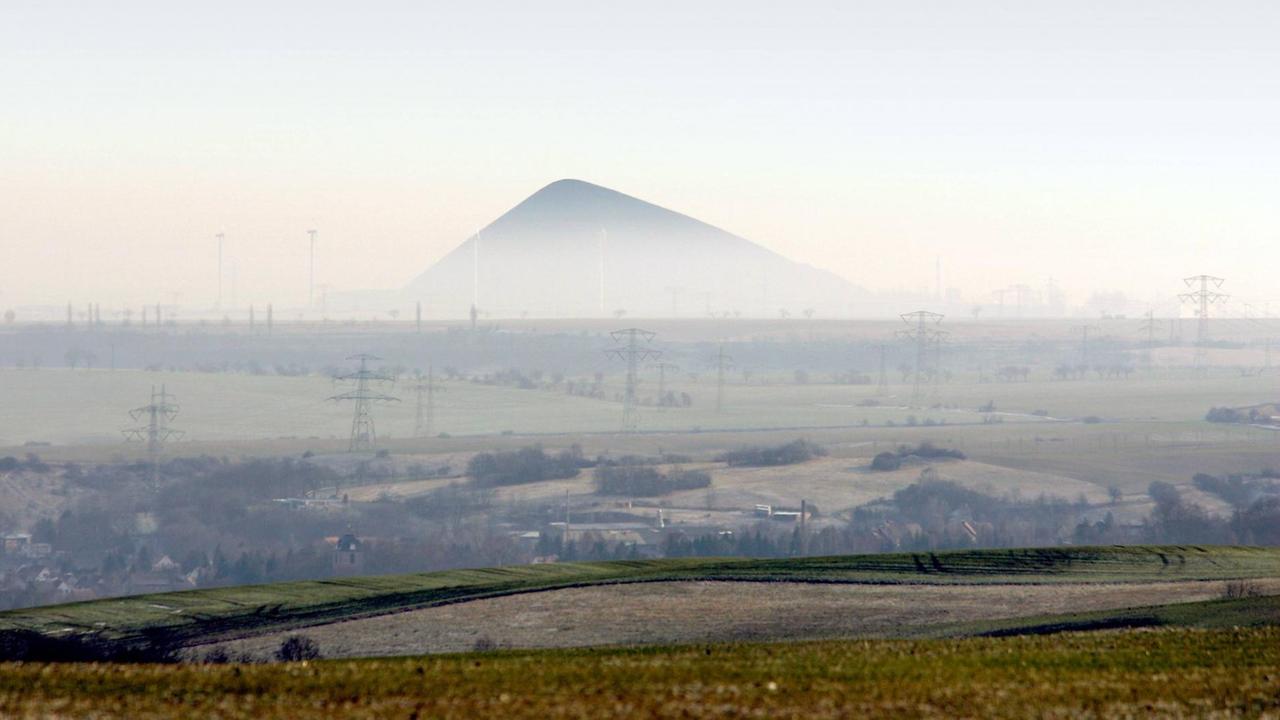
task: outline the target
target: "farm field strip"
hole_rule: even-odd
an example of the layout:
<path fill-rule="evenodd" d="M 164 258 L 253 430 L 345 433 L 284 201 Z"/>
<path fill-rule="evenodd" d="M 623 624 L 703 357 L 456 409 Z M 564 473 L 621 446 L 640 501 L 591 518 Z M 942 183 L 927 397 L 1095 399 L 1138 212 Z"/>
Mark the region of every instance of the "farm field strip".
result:
<path fill-rule="evenodd" d="M 890 420 L 901 427 L 910 417 L 978 424 L 984 414 L 976 409 L 993 402 L 1009 425 L 1025 425 L 1030 432 L 1050 432 L 1062 424 L 1031 415 L 1039 410 L 1064 419 L 1095 415 L 1126 424 L 1156 421 L 1198 423 L 1211 405 L 1247 405 L 1275 392 L 1267 378 L 1217 377 L 1196 383 L 1141 377 L 1125 381 L 994 383 L 959 382 L 946 385 L 941 399 L 947 408 L 908 410 L 891 397 L 881 407 L 862 404 L 875 399 L 873 387 L 823 384 L 730 384 L 725 412 L 715 413 L 709 403 L 714 384 L 672 380 L 673 391 L 690 393 L 699 400 L 692 408 L 640 408 L 642 430 L 654 432 L 773 429 L 853 428 L 864 422 L 883 427 Z M 176 422 L 196 444 L 312 439 L 312 444 L 345 438 L 349 410 L 325 401 L 334 391 L 325 377 L 116 370 L 20 369 L 0 368 L 0 393 L 11 400 L 9 411 L 0 421 L 0 445 L 18 447 L 28 440 L 72 444 L 119 445 L 119 429 L 129 424 L 127 410 L 144 402 L 153 385 L 166 385 L 184 409 Z M 618 402 L 585 398 L 549 390 L 527 390 L 452 380 L 437 404 L 437 427 L 454 435 L 511 433 L 525 434 L 609 432 L 621 427 L 621 408 Z M 414 403 L 406 402 L 379 408 L 379 423 L 386 438 L 410 436 L 414 420 Z M 986 437 L 1003 435 L 1003 427 L 980 426 Z"/>
<path fill-rule="evenodd" d="M 830 641 L 765 644 L 700 644 L 691 646 L 533 651 L 257 665 L 198 665 L 0 664 L 0 715 L 18 717 L 87 716 L 144 720 L 177 715 L 234 718 L 423 717 L 444 718 L 505 717 L 509 718 L 768 717 L 819 720 L 852 717 L 962 717 L 1025 718 L 1030 713 L 1054 717 L 1102 716 L 1243 717 L 1270 716 L 1280 712 L 1280 627 L 1212 630 L 1168 629 L 1150 632 L 1101 632 L 998 638 Z"/>
<path fill-rule="evenodd" d="M 935 584 L 1125 582 L 1280 577 L 1280 550 L 1232 547 L 1172 547 L 1119 546 L 1109 547 L 908 553 L 762 560 L 680 559 L 539 565 L 235 587 L 138 596 L 0 612 L 0 632 L 26 630 L 49 634 L 95 633 L 105 642 L 136 642 L 159 637 L 178 644 L 213 641 L 468 600 L 588 585 L 675 580 L 732 580 L 825 583 L 931 583 Z"/>
<path fill-rule="evenodd" d="M 1226 586 L 1220 581 L 1022 585 L 887 585 L 685 581 L 586 587 L 478 600 L 313 627 L 304 630 L 327 658 L 464 652 L 484 643 L 506 648 L 534 648 L 878 637 L 949 636 L 1042 627 L 1057 622 L 1083 626 L 1100 621 L 1085 611 L 1121 614 L 1131 608 L 1144 608 L 1133 615 L 1142 626 L 1163 624 L 1150 606 L 1220 599 Z M 289 631 L 220 644 L 235 657 L 270 659 Z M 1280 579 L 1252 580 L 1254 591 L 1280 595 Z M 1280 623 L 1280 597 L 1269 605 Z M 197 660 L 210 650 L 202 647 L 188 651 Z"/>

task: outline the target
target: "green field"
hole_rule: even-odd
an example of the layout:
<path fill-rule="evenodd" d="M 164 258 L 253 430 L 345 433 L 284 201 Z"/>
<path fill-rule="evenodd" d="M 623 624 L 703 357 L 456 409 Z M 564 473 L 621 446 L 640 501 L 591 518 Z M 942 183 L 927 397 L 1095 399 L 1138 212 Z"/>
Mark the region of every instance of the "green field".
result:
<path fill-rule="evenodd" d="M 706 377 L 695 383 L 686 378 L 672 381 L 672 389 L 689 393 L 696 399 L 693 408 L 641 408 L 640 428 L 648 432 L 823 428 L 906 423 L 910 416 L 954 425 L 982 423 L 978 407 L 994 401 L 1006 424 L 1041 434 L 1058 432 L 1063 425 L 1029 415 L 1041 410 L 1056 418 L 1103 417 L 1110 432 L 1174 432 L 1203 427 L 1202 418 L 1209 406 L 1252 404 L 1275 399 L 1276 387 L 1269 376 L 1240 377 L 1223 373 L 1196 382 L 1174 375 L 1139 375 L 1130 380 L 1054 382 L 1044 378 L 1032 382 L 979 384 L 967 378 L 942 386 L 938 398 L 945 409 L 906 410 L 907 386 L 893 385 L 890 397 L 876 398 L 875 387 L 777 382 L 744 384 L 740 378 L 728 385 L 724 413 L 714 412 L 715 383 Z M 28 442 L 95 446 L 98 454 L 135 452 L 121 442 L 120 430 L 132 424 L 126 411 L 147 403 L 151 387 L 163 385 L 176 395 L 182 410 L 172 426 L 186 431 L 185 441 L 170 449 L 174 454 L 193 454 L 215 448 L 273 441 L 289 451 L 296 447 L 319 449 L 344 447 L 351 409 L 325 400 L 337 391 L 327 378 L 122 370 L 0 369 L 0 396 L 6 397 L 6 411 L 0 419 L 0 447 L 19 447 Z M 444 381 L 437 403 L 437 429 L 454 435 L 543 434 L 584 434 L 616 431 L 621 426 L 621 406 L 617 402 L 576 397 L 552 390 L 528 390 Z M 412 392 L 400 389 L 404 401 L 377 409 L 379 433 L 386 439 L 409 438 L 415 424 Z M 1013 427 L 977 426 L 983 439 L 1003 440 Z M 861 407 L 858 403 L 875 398 L 882 407 Z"/>
<path fill-rule="evenodd" d="M 138 596 L 12 611 L 0 614 L 0 631 L 29 630 L 56 637 L 91 636 L 120 646 L 157 640 L 179 644 L 208 642 L 461 601 L 564 588 L 621 583 L 683 580 L 762 581 L 825 583 L 1038 583 L 1135 582 L 1280 577 L 1280 548 L 1119 546 L 1115 547 L 961 551 L 934 553 L 908 553 L 766 560 L 678 559 L 627 562 L 571 563 L 247 586 Z"/>
<path fill-rule="evenodd" d="M 1023 617 L 1000 620 L 938 625 L 924 629 L 919 635 L 925 637 L 968 637 L 972 636 L 1005 637 L 1025 635 L 1046 635 L 1069 632 L 1172 627 L 1220 630 L 1251 627 L 1280 626 L 1280 596 L 1254 597 L 1190 602 L 1079 613 Z"/>
<path fill-rule="evenodd" d="M 228 718 L 389 717 L 424 718 L 524 717 L 557 718 L 694 717 L 844 718 L 849 717 L 1266 717 L 1280 712 L 1280 628 L 1205 630 L 1183 629 L 990 638 L 711 645 L 633 649 L 526 651 L 411 658 L 259 665 L 0 665 L 0 715 L 11 717 L 83 716 L 133 718 L 212 716 Z"/>

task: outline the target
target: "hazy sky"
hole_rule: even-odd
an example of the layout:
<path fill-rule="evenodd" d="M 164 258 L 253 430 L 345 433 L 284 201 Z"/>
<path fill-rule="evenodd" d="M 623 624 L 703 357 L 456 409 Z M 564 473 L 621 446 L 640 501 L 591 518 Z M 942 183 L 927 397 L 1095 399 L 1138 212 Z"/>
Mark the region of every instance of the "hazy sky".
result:
<path fill-rule="evenodd" d="M 227 300 L 234 270 L 237 302 L 293 303 L 306 296 L 306 228 L 320 229 L 319 280 L 340 288 L 400 286 L 489 220 L 551 180 L 577 176 L 682 211 L 874 289 L 932 287 L 935 256 L 943 257 L 945 281 L 975 298 L 1016 281 L 1039 285 L 1051 276 L 1078 301 L 1094 290 L 1121 289 L 1141 298 L 1171 296 L 1183 274 L 1223 274 L 1238 297 L 1272 300 L 1280 251 L 1280 3 L 1179 1 L 699 2 L 135 2 L 1 1 L 0 10 L 0 306 L 69 301 L 212 303 L 216 287 L 214 233 L 227 233 Z"/>

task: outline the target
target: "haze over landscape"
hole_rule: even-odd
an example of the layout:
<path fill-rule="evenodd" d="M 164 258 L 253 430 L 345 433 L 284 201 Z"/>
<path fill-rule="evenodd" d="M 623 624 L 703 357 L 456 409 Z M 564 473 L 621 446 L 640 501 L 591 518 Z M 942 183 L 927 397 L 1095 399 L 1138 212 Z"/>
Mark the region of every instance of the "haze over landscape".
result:
<path fill-rule="evenodd" d="M 307 299 L 307 229 L 319 229 L 318 281 L 336 290 L 397 289 L 534 190 L 562 177 L 580 178 L 686 214 L 874 291 L 936 292 L 936 260 L 941 259 L 944 287 L 959 289 L 967 303 L 996 303 L 992 291 L 1022 283 L 1043 291 L 1051 277 L 1075 307 L 1101 292 L 1123 292 L 1138 309 L 1170 301 L 1178 278 L 1203 272 L 1230 278 L 1237 294 L 1263 303 L 1276 295 L 1262 269 L 1278 261 L 1274 196 L 1280 180 L 1275 93 L 1280 64 L 1271 32 L 1279 11 L 1270 3 L 1008 3 L 987 0 L 971 3 L 851 4 L 808 1 L 780 10 L 770 3 L 651 3 L 626 9 L 563 1 L 531 8 L 493 2 L 450 8 L 384 2 L 371 12 L 329 4 L 232 4 L 195 8 L 136 1 L 106 6 L 9 2 L 0 34 L 0 81 L 7 93 L 0 119 L 1 238 L 10 250 L 0 276 L 0 304 L 8 306 L 97 302 L 119 307 L 161 300 L 196 310 L 216 300 L 215 233 L 226 233 L 225 300 L 292 307 Z"/>
<path fill-rule="evenodd" d="M 1280 300 L 1272 275 L 1280 255 L 1280 7 L 1257 0 L 876 2 L 410 2 L 39 3 L 0 3 L 0 684 L 0 718 L 900 718 L 1260 718 L 1280 715 Z"/>

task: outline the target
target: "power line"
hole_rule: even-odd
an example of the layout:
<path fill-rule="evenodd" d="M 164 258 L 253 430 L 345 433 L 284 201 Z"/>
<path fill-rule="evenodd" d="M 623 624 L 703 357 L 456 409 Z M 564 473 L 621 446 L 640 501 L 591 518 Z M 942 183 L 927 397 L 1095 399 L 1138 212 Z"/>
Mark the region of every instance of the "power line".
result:
<path fill-rule="evenodd" d="M 152 472 L 151 480 L 152 488 L 157 488 L 159 483 L 159 459 L 167 442 L 184 436 L 185 432 L 170 428 L 169 424 L 179 413 L 180 407 L 172 394 L 168 394 L 164 385 L 157 391 L 153 386 L 151 390 L 150 404 L 128 411 L 132 421 L 145 423 L 122 431 L 127 441 L 145 442 Z"/>
<path fill-rule="evenodd" d="M 616 347 L 606 350 L 606 355 L 626 362 L 627 368 L 623 413 L 623 432 L 634 432 L 638 425 L 636 402 L 637 370 L 639 363 L 661 357 L 661 351 L 647 347 L 657 333 L 636 328 L 628 328 L 612 332 L 610 336 L 613 342 L 622 344 Z"/>
<path fill-rule="evenodd" d="M 1177 295 L 1180 301 L 1194 304 L 1197 317 L 1197 339 L 1194 365 L 1198 372 L 1207 372 L 1208 357 L 1206 344 L 1209 340 L 1209 306 L 1226 299 L 1230 296 L 1216 291 L 1224 284 L 1225 279 L 1207 275 L 1198 275 L 1183 279 L 1184 284 L 1193 291 Z"/>
<path fill-rule="evenodd" d="M 936 379 L 940 358 L 941 338 L 947 333 L 937 328 L 944 316 L 943 314 L 922 310 L 900 315 L 909 328 L 898 332 L 899 337 L 915 342 L 916 348 L 912 396 L 912 407 L 919 407 L 923 399 L 922 384 L 928 379 Z M 930 370 L 926 365 L 928 361 L 927 356 L 930 346 L 936 346 L 937 350 L 934 367 Z"/>
<path fill-rule="evenodd" d="M 378 402 L 399 402 L 399 398 L 377 391 L 373 386 L 395 381 L 393 377 L 368 368 L 368 362 L 382 359 L 368 354 L 360 354 L 346 358 L 350 361 L 359 360 L 359 369 L 334 378 L 336 382 L 354 383 L 353 390 L 327 398 L 334 402 L 349 401 L 354 402 L 354 407 L 349 444 L 349 452 L 372 451 L 376 446 L 376 434 L 372 411 L 373 405 Z"/>

